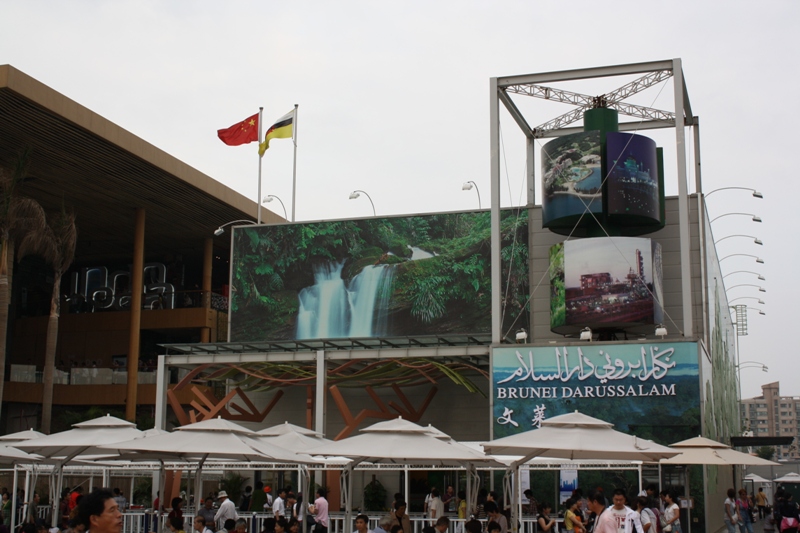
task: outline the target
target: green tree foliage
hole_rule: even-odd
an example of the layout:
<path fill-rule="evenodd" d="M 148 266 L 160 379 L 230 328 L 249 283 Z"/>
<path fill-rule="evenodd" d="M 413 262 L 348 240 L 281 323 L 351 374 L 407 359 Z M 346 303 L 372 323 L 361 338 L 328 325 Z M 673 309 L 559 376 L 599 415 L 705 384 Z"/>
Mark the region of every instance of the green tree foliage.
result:
<path fill-rule="evenodd" d="M 767 460 L 772 460 L 775 454 L 775 448 L 768 446 L 763 446 L 756 449 L 756 455 L 761 458 Z"/>

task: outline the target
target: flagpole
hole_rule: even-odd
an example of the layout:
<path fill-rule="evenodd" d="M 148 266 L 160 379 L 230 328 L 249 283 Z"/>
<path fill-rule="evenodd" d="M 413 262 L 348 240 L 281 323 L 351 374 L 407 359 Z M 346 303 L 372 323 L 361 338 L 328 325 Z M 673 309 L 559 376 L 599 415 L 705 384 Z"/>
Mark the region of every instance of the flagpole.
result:
<path fill-rule="evenodd" d="M 258 180 L 257 205 L 257 223 L 261 225 L 261 196 L 262 174 L 262 157 L 259 153 L 258 166 Z M 263 107 L 259 107 L 258 128 L 258 142 L 261 142 L 262 131 L 263 115 Z"/>
<path fill-rule="evenodd" d="M 297 145 L 298 109 L 299 105 L 295 104 L 295 108 L 293 120 L 293 142 L 294 146 L 293 165 L 293 178 L 292 201 L 292 217 L 291 221 L 294 222 L 295 220 L 295 210 L 296 188 L 296 167 Z"/>

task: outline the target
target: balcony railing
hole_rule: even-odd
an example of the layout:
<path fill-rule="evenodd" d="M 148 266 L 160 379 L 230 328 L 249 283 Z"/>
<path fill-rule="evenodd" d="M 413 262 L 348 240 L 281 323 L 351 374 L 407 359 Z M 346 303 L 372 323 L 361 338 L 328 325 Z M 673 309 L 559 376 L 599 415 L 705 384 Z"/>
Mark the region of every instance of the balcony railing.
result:
<path fill-rule="evenodd" d="M 57 384 L 86 385 L 100 385 L 127 384 L 127 371 L 123 370 L 107 368 L 73 368 L 69 372 L 56 369 L 53 381 Z M 35 365 L 11 365 L 9 381 L 28 383 L 42 383 L 43 371 L 37 371 Z M 156 384 L 156 371 L 139 370 L 138 375 L 138 384 Z"/>

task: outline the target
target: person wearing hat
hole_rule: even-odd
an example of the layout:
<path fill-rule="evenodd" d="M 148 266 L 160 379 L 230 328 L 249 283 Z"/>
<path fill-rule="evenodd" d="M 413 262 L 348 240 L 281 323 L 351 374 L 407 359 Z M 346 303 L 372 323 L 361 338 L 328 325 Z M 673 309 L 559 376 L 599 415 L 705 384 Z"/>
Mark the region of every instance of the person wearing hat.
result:
<path fill-rule="evenodd" d="M 226 520 L 230 519 L 234 520 L 238 519 L 238 516 L 235 505 L 228 497 L 227 492 L 223 490 L 218 493 L 218 498 L 220 501 L 220 506 L 216 514 L 214 519 L 216 523 L 221 525 L 225 523 Z"/>

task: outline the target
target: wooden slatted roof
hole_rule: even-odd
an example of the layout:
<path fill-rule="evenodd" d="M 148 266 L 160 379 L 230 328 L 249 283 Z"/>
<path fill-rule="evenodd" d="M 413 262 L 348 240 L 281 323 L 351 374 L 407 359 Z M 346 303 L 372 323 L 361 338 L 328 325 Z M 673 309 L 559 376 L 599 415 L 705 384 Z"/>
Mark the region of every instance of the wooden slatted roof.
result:
<path fill-rule="evenodd" d="M 238 219 L 255 220 L 256 203 L 9 65 L 0 65 L 0 166 L 8 168 L 23 148 L 31 148 L 30 178 L 23 185 L 22 194 L 37 199 L 47 211 L 58 211 L 62 204 L 75 211 L 79 235 L 75 263 L 90 263 L 97 260 L 128 259 L 132 254 L 135 207 L 146 208 L 145 253 L 149 257 L 172 253 L 196 253 L 202 250 L 204 241 L 220 225 Z M 229 249 L 229 232 L 213 240 L 218 253 Z M 266 223 L 284 220 L 265 209 L 261 217 Z"/>

